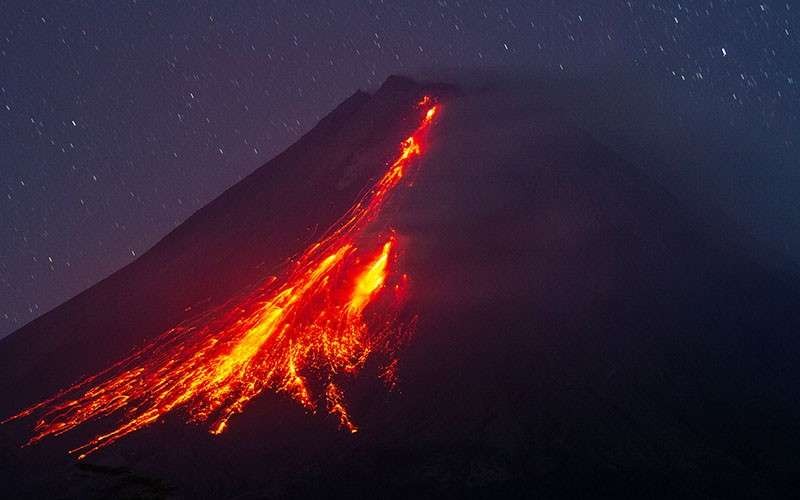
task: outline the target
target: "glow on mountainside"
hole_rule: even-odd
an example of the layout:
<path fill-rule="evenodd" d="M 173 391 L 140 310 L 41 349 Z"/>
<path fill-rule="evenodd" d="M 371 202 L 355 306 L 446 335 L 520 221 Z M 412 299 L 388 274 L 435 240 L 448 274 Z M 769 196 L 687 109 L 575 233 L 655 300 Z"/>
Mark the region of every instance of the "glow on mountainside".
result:
<path fill-rule="evenodd" d="M 381 376 L 392 386 L 397 363 L 395 351 L 405 325 L 396 319 L 403 293 L 389 293 L 403 288 L 408 276 L 397 271 L 398 246 L 390 229 L 371 227 L 392 192 L 397 188 L 413 160 L 423 154 L 422 141 L 440 106 L 426 96 L 419 104 L 423 112 L 417 129 L 401 145 L 398 155 L 375 185 L 353 205 L 327 236 L 306 248 L 283 278 L 270 278 L 246 295 L 213 312 L 190 319 L 165 332 L 114 365 L 5 420 L 33 416 L 37 419 L 29 445 L 49 436 L 60 435 L 90 421 L 111 416 L 119 417 L 112 427 L 69 452 L 81 458 L 159 420 L 175 410 L 184 408 L 190 422 L 209 422 L 211 434 L 223 433 L 231 417 L 243 411 L 248 402 L 267 389 L 288 395 L 311 412 L 321 407 L 339 419 L 341 428 L 354 433 L 358 430 L 348 410 L 339 380 L 357 373 L 371 354 L 381 351 L 388 360 Z M 368 306 L 381 300 L 386 297 L 380 314 L 365 315 Z"/>

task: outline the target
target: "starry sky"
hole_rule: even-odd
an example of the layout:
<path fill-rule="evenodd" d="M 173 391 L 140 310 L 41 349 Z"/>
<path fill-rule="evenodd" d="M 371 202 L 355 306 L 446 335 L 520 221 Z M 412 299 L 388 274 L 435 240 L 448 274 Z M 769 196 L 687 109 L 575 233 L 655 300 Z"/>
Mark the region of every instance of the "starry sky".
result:
<path fill-rule="evenodd" d="M 705 106 L 726 110 L 726 126 L 744 128 L 773 136 L 780 158 L 797 151 L 794 143 L 800 115 L 800 6 L 791 2 L 721 0 L 705 1 L 469 1 L 189 2 L 121 2 L 4 2 L 0 30 L 0 337 L 11 332 L 130 262 L 206 203 L 287 147 L 357 88 L 373 90 L 391 73 L 411 74 L 429 68 L 475 68 L 519 67 L 564 74 L 594 74 L 617 67 L 677 91 L 695 112 Z"/>

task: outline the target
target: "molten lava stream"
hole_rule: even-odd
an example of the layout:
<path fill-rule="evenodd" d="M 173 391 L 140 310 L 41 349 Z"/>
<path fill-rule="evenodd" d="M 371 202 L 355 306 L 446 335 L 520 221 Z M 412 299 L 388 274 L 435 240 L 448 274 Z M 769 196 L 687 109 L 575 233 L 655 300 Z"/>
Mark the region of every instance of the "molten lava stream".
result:
<path fill-rule="evenodd" d="M 391 284 L 399 288 L 407 277 L 396 271 L 397 256 L 396 243 L 390 231 L 366 231 L 399 184 L 411 162 L 422 154 L 421 141 L 439 109 L 427 96 L 418 104 L 426 110 L 415 132 L 403 142 L 395 160 L 367 194 L 357 201 L 331 231 L 301 254 L 292 270 L 281 279 L 270 278 L 253 292 L 215 312 L 190 319 L 156 337 L 150 343 L 114 365 L 7 419 L 11 420 L 32 415 L 38 418 L 28 445 L 47 437 L 62 434 L 90 421 L 118 413 L 122 418 L 108 431 L 70 451 L 81 458 L 155 422 L 176 409 L 185 408 L 192 422 L 210 422 L 212 434 L 223 432 L 230 418 L 243 410 L 247 403 L 266 389 L 286 393 L 311 412 L 324 403 L 324 409 L 339 419 L 342 429 L 357 432 L 337 381 L 360 371 L 369 355 L 380 350 L 389 359 L 383 376 L 393 375 L 397 360 L 393 355 L 405 327 L 397 322 L 397 306 L 378 321 L 365 322 L 364 311 Z"/>

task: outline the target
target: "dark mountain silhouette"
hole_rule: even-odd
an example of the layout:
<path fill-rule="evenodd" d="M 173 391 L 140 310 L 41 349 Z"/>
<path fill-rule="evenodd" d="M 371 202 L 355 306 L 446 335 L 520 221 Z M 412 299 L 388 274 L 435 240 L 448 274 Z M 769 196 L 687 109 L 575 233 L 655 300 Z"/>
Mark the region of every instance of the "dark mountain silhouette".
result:
<path fill-rule="evenodd" d="M 798 486 L 799 371 L 800 287 L 796 276 L 774 270 L 743 249 L 741 242 L 711 234 L 668 192 L 553 108 L 523 105 L 499 86 L 459 90 L 392 77 L 373 95 L 357 91 L 298 142 L 188 219 L 141 258 L 0 342 L 0 412 L 7 416 L 106 366 L 190 315 L 219 305 L 281 267 L 331 226 L 386 167 L 401 140 L 414 128 L 414 104 L 426 93 L 441 99 L 444 109 L 413 177 L 413 186 L 394 199 L 385 217 L 407 246 L 406 266 L 413 283 L 408 307 L 418 318 L 413 338 L 400 357 L 398 389 L 387 392 L 374 376 L 359 377 L 351 388 L 351 410 L 361 425 L 358 434 L 343 433 L 329 414 L 310 415 L 282 394 L 263 393 L 217 437 L 177 413 L 77 463 L 66 451 L 93 435 L 91 426 L 23 448 L 33 422 L 23 419 L 0 426 L 2 477 L 8 497 L 176 497 L 243 498 L 310 496 L 428 497 L 445 495 L 524 496 L 772 497 Z"/>

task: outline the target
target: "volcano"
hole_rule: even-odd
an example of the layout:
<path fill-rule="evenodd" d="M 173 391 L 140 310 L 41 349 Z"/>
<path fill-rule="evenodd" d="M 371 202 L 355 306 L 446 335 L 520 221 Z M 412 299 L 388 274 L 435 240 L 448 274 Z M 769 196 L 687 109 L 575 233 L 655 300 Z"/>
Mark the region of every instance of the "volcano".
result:
<path fill-rule="evenodd" d="M 800 283 L 793 271 L 771 265 L 732 232 L 710 231 L 670 193 L 554 107 L 522 105 L 503 86 L 468 87 L 391 77 L 374 93 L 356 92 L 291 147 L 205 206 L 133 263 L 0 341 L 0 402 L 3 480 L 8 497 L 170 497 L 247 498 L 313 496 L 699 496 L 773 496 L 797 486 L 800 412 L 799 374 Z"/>

